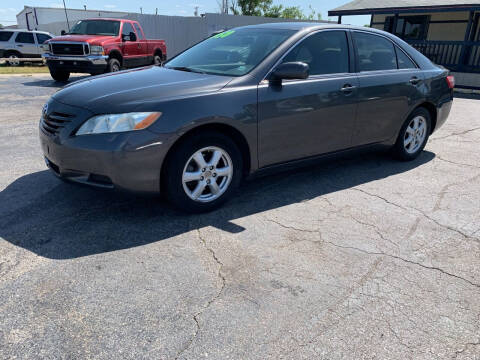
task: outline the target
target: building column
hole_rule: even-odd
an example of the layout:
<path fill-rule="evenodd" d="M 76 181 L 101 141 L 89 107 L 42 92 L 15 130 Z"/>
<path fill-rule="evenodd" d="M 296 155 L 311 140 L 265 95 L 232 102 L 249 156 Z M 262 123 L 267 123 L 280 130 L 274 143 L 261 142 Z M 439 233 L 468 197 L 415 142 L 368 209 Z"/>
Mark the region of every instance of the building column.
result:
<path fill-rule="evenodd" d="M 338 17 L 338 22 L 336 23 L 341 24 L 342 22 L 342 17 L 340 14 Z"/>
<path fill-rule="evenodd" d="M 469 57 L 470 53 L 470 46 L 466 44 L 469 40 L 470 34 L 472 27 L 474 16 L 474 11 L 470 11 L 468 23 L 464 37 L 464 43 L 462 46 L 461 54 L 460 54 L 458 67 L 456 71 L 461 71 L 462 68 L 466 65 L 468 57 Z"/>

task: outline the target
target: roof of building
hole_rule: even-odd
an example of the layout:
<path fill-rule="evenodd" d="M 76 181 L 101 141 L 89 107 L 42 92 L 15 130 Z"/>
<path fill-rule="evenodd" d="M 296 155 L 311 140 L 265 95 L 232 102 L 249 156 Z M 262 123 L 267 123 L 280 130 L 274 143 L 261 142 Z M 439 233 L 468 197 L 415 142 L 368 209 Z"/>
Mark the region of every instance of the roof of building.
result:
<path fill-rule="evenodd" d="M 355 0 L 329 11 L 329 16 L 379 13 L 398 10 L 413 10 L 417 11 L 422 9 L 440 11 L 456 11 L 476 8 L 480 9 L 480 0 L 397 0 Z"/>

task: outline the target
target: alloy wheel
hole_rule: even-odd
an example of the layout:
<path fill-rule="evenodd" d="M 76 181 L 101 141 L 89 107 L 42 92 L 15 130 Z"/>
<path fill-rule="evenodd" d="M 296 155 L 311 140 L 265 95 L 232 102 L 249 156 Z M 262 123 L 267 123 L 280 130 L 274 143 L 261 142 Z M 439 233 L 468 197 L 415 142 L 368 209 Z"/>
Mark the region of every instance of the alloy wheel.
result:
<path fill-rule="evenodd" d="M 16 55 L 10 55 L 8 58 L 8 62 L 10 66 L 18 66 L 20 65 L 20 61 L 18 56 Z"/>
<path fill-rule="evenodd" d="M 405 131 L 404 138 L 404 148 L 407 153 L 412 154 L 416 152 L 422 145 L 427 135 L 427 122 L 424 117 L 419 115 L 414 117 L 410 122 Z"/>
<path fill-rule="evenodd" d="M 221 148 L 212 146 L 200 149 L 189 158 L 184 168 L 182 176 L 183 188 L 188 197 L 193 200 L 199 202 L 211 202 L 221 197 L 229 187 L 233 176 L 233 163 L 228 153 Z"/>

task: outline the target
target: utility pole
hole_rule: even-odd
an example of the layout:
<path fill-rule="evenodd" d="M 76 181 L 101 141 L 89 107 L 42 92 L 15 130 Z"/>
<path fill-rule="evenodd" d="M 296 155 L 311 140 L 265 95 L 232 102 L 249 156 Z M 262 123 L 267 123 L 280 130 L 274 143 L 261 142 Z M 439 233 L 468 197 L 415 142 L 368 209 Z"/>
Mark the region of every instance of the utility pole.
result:
<path fill-rule="evenodd" d="M 84 6 L 84 10 L 86 11 L 87 9 L 86 5 L 82 5 Z"/>
<path fill-rule="evenodd" d="M 140 13 L 143 14 L 143 11 L 141 6 L 140 9 Z"/>
<path fill-rule="evenodd" d="M 198 17 L 198 12 L 199 6 L 195 6 L 194 15 L 196 17 Z"/>
<path fill-rule="evenodd" d="M 156 8 L 156 13 L 154 14 L 158 15 L 158 8 Z"/>
<path fill-rule="evenodd" d="M 70 33 L 70 28 L 69 23 L 67 11 L 66 7 L 65 0 L 63 0 L 64 9 L 67 23 L 68 30 Z"/>

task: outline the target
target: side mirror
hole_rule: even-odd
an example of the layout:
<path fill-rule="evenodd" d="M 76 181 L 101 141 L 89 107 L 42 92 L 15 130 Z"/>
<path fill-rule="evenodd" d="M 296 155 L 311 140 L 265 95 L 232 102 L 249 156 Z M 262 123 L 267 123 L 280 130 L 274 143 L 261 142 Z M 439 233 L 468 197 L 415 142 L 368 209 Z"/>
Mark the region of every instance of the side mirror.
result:
<path fill-rule="evenodd" d="M 284 79 L 307 79 L 309 75 L 309 65 L 303 62 L 286 62 L 288 63 L 283 63 L 277 66 L 272 73 L 269 79 L 275 81 L 280 81 Z"/>
<path fill-rule="evenodd" d="M 66 31 L 65 30 L 61 30 L 61 34 L 62 36 L 66 35 Z"/>
<path fill-rule="evenodd" d="M 130 41 L 130 36 L 128 35 L 122 34 L 121 37 L 123 42 L 128 41 Z"/>
<path fill-rule="evenodd" d="M 137 38 L 135 33 L 134 32 L 130 32 L 129 34 L 129 38 L 131 38 L 128 40 L 134 42 L 137 41 Z"/>

